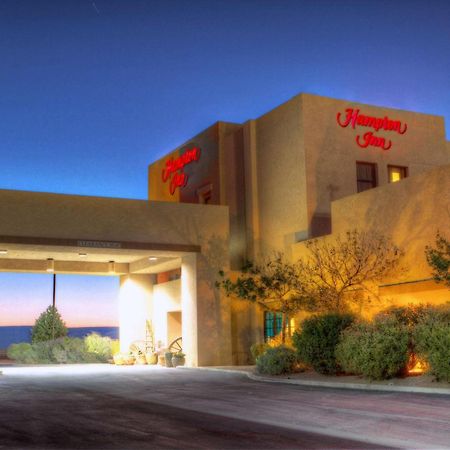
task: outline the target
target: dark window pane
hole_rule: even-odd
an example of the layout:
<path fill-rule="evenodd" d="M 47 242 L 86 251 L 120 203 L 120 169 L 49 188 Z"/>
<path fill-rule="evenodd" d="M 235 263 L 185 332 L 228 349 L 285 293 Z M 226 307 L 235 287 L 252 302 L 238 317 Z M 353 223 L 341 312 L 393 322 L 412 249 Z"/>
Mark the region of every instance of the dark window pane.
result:
<path fill-rule="evenodd" d="M 371 163 L 357 163 L 357 191 L 360 192 L 376 187 L 377 183 L 376 178 L 376 165 Z"/>

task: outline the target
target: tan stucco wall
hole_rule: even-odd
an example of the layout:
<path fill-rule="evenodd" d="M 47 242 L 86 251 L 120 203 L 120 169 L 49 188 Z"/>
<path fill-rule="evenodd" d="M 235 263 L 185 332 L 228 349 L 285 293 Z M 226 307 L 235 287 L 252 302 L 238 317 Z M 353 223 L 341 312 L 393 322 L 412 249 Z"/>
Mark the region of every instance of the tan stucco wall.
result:
<path fill-rule="evenodd" d="M 302 94 L 304 138 L 307 166 L 306 170 L 307 176 L 308 217 L 310 222 L 314 214 L 324 215 L 329 214 L 331 201 L 357 193 L 356 172 L 356 161 L 376 163 L 378 171 L 378 182 L 380 186 L 388 184 L 388 165 L 408 166 L 409 177 L 442 165 L 450 163 L 450 154 L 446 146 L 445 129 L 443 117 L 374 106 L 306 94 Z M 380 130 L 374 133 L 378 136 L 392 140 L 392 148 L 386 151 L 376 147 L 360 148 L 355 141 L 355 137 L 374 130 L 368 127 L 343 128 L 337 124 L 336 116 L 339 111 L 344 117 L 346 108 L 360 109 L 361 114 L 378 117 L 387 116 L 391 119 L 399 120 L 403 123 L 407 123 L 408 129 L 403 135 L 390 131 Z"/>
<path fill-rule="evenodd" d="M 136 341 L 145 341 L 146 337 L 146 321 L 151 315 L 153 286 L 150 275 L 133 275 L 120 276 L 119 303 L 120 348 L 121 352 L 128 352 L 130 344 Z"/>
<path fill-rule="evenodd" d="M 338 234 L 352 228 L 375 230 L 385 235 L 391 236 L 392 240 L 406 252 L 405 258 L 410 266 L 407 276 L 408 280 L 430 278 L 430 271 L 424 255 L 425 245 L 433 245 L 437 229 L 446 235 L 450 235 L 450 165 L 446 165 L 401 181 L 371 190 L 333 202 L 332 209 L 333 230 Z"/>
<path fill-rule="evenodd" d="M 259 242 L 254 244 L 262 255 L 274 251 L 290 252 L 290 245 L 306 232 L 307 226 L 306 203 L 306 179 L 304 151 L 301 98 L 298 96 L 257 119 L 255 129 L 257 198 L 253 200 L 257 206 Z"/>
<path fill-rule="evenodd" d="M 154 328 L 155 343 L 161 342 L 164 347 L 170 344 L 170 339 L 168 335 L 168 312 L 177 311 L 181 311 L 181 280 L 175 280 L 164 283 L 154 285 L 153 290 L 152 313 L 151 318 Z"/>
<path fill-rule="evenodd" d="M 211 203 L 216 205 L 221 204 L 227 204 L 223 197 L 225 169 L 225 160 L 226 156 L 223 151 L 223 138 L 229 131 L 238 128 L 238 125 L 224 122 L 217 122 L 181 145 L 167 155 L 149 165 L 148 172 L 149 180 L 148 184 L 149 188 L 149 199 L 161 201 L 176 201 L 186 203 L 198 203 L 198 190 L 210 185 L 212 186 L 212 194 Z M 175 158 L 184 153 L 184 149 L 194 145 L 199 147 L 201 152 L 199 160 L 190 163 L 185 166 L 183 170 L 188 177 L 188 182 L 186 186 L 182 188 L 177 188 L 176 193 L 172 196 L 169 192 L 169 181 L 163 183 L 161 174 L 167 160 L 173 157 Z"/>
<path fill-rule="evenodd" d="M 391 304 L 424 303 L 441 303 L 450 300 L 450 290 L 430 280 L 431 272 L 426 260 L 424 252 L 427 245 L 434 245 L 437 229 L 450 238 L 450 165 L 445 165 L 400 181 L 347 197 L 332 203 L 333 234 L 319 239 L 332 241 L 337 235 L 342 235 L 347 231 L 355 229 L 368 231 L 373 230 L 391 238 L 393 242 L 406 252 L 401 264 L 408 270 L 400 277 L 387 278 L 381 282 L 378 292 L 383 302 L 381 303 L 374 302 L 369 309 L 374 312 Z M 297 259 L 309 254 L 303 242 L 293 245 L 293 258 Z"/>

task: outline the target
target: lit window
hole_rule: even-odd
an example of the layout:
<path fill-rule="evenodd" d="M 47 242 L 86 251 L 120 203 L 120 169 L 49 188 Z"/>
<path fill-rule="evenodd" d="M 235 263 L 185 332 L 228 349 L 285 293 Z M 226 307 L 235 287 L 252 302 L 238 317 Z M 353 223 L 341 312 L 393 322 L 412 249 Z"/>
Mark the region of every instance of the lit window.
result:
<path fill-rule="evenodd" d="M 408 173 L 407 167 L 397 166 L 390 166 L 389 164 L 388 169 L 388 178 L 390 183 L 399 181 L 402 179 L 407 177 Z"/>
<path fill-rule="evenodd" d="M 372 163 L 360 162 L 356 162 L 357 174 L 357 192 L 362 192 L 369 189 L 373 188 L 377 186 L 377 171 L 376 164 Z"/>
<path fill-rule="evenodd" d="M 266 342 L 280 334 L 282 329 L 282 312 L 264 312 L 264 338 L 265 342 Z M 287 318 L 286 323 L 286 336 L 291 336 L 294 328 L 294 320 Z"/>

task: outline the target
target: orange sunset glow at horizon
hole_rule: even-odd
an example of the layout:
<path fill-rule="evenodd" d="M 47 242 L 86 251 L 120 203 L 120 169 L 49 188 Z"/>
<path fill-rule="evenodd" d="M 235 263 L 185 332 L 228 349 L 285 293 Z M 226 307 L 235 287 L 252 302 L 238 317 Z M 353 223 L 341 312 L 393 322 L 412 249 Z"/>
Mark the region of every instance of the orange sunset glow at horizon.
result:
<path fill-rule="evenodd" d="M 83 327 L 118 327 L 118 299 L 119 281 L 118 277 L 57 275 L 56 282 L 56 306 L 68 328 Z M 52 303 L 53 275 L 39 274 L 0 273 L 0 327 L 9 326 L 26 326 L 33 325 L 38 316 Z"/>

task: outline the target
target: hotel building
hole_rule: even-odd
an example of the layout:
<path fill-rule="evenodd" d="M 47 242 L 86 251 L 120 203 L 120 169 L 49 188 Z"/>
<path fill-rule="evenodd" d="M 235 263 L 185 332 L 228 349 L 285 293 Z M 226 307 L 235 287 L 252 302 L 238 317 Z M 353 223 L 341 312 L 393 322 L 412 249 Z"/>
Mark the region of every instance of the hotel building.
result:
<path fill-rule="evenodd" d="M 450 300 L 450 291 L 433 281 L 424 254 L 425 245 L 433 245 L 437 230 L 450 237 L 450 142 L 446 141 L 445 125 L 442 117 L 305 94 L 301 94 L 260 117 L 241 124 L 217 122 L 149 166 L 148 201 L 0 190 L 0 247 L 8 252 L 0 257 L 0 271 L 44 272 L 50 269 L 62 273 L 120 276 L 120 321 L 121 349 L 126 350 L 132 341 L 145 339 L 145 320 L 152 321 L 156 340 L 166 345 L 180 335 L 189 365 L 247 364 L 250 344 L 262 341 L 277 325 L 267 326 L 267 318 L 257 307 L 225 296 L 215 288 L 218 270 L 237 271 L 246 259 L 254 260 L 280 250 L 293 261 L 306 253 L 304 242 L 311 238 L 330 239 L 352 229 L 373 230 L 388 236 L 404 251 L 408 271 L 400 278 L 381 283 L 377 288 L 383 303 L 440 302 Z"/>

